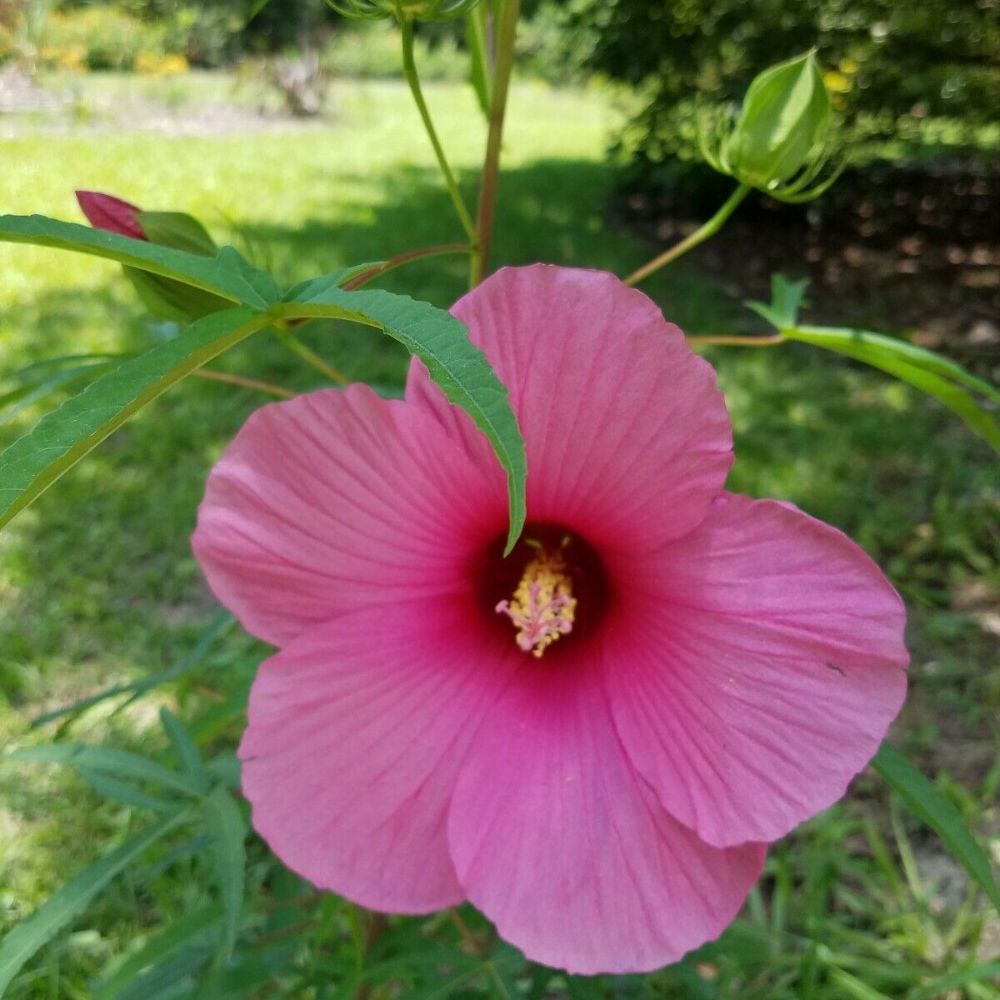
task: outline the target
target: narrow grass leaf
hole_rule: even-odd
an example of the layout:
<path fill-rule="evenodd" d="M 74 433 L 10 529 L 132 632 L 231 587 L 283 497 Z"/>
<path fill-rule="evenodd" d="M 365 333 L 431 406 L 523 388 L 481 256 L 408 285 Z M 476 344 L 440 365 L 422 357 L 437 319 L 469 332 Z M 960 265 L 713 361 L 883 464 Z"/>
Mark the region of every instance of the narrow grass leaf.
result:
<path fill-rule="evenodd" d="M 114 1000 L 157 1000 L 161 997 L 169 997 L 173 1000 L 178 997 L 177 985 L 189 977 L 194 977 L 208 961 L 212 954 L 209 948 L 193 947 L 169 956 L 127 984 L 114 995 Z"/>
<path fill-rule="evenodd" d="M 175 791 L 191 797 L 199 797 L 202 789 L 190 777 L 169 769 L 153 760 L 135 753 L 115 748 L 99 747 L 75 743 L 43 745 L 23 748 L 0 756 L 0 763 L 20 762 L 65 764 L 78 769 L 82 768 L 94 773 L 106 774 L 114 778 L 144 782 Z"/>
<path fill-rule="evenodd" d="M 61 388 L 69 388 L 85 380 L 95 378 L 116 366 L 120 363 L 120 359 L 89 362 L 62 369 L 45 377 L 31 381 L 25 380 L 15 388 L 0 394 L 0 408 L 5 408 L 2 421 L 9 422 L 29 406 L 45 398 Z"/>
<path fill-rule="evenodd" d="M 241 307 L 215 313 L 191 325 L 181 335 L 129 360 L 89 385 L 85 390 L 42 419 L 35 428 L 12 444 L 0 457 L 0 528 L 16 515 L 140 409 L 196 369 L 269 323 L 268 318 Z"/>
<path fill-rule="evenodd" d="M 839 987 L 841 991 L 841 996 L 855 1000 L 893 1000 L 893 998 L 869 985 L 856 977 L 839 968 L 828 969 L 827 976 L 831 983 Z"/>
<path fill-rule="evenodd" d="M 0 998 L 4 994 L 16 974 L 29 959 L 87 907 L 93 898 L 117 875 L 149 847 L 180 823 L 183 815 L 179 814 L 164 819 L 148 827 L 84 870 L 60 888 L 8 934 L 0 944 Z"/>
<path fill-rule="evenodd" d="M 490 442 L 507 475 L 510 515 L 507 551 L 512 549 L 524 525 L 526 461 L 523 440 L 509 403 L 507 390 L 495 375 L 482 353 L 468 338 L 465 327 L 454 317 L 430 304 L 380 290 L 345 291 L 325 278 L 321 284 L 308 282 L 295 288 L 275 310 L 288 318 L 341 318 L 376 327 L 399 342 L 426 365 L 431 377 L 451 402 L 466 411 Z"/>
<path fill-rule="evenodd" d="M 208 791 L 210 783 L 200 752 L 185 727 L 167 708 L 163 707 L 160 711 L 160 719 L 169 740 L 177 755 L 181 769 L 204 793 Z"/>
<path fill-rule="evenodd" d="M 96 1000 L 120 1000 L 120 992 L 131 983 L 145 970 L 169 957 L 179 950 L 215 933 L 223 915 L 222 904 L 214 903 L 172 921 L 159 933 L 138 950 L 128 956 L 115 968 L 114 972 L 99 983 L 96 990 Z"/>
<path fill-rule="evenodd" d="M 185 805 L 182 801 L 154 795 L 133 784 L 122 781 L 106 772 L 85 767 L 76 767 L 77 773 L 101 796 L 138 809 L 147 809 L 160 813 L 170 815 L 178 812 Z"/>
<path fill-rule="evenodd" d="M 952 995 L 952 992 L 964 986 L 976 983 L 987 982 L 991 984 L 1000 983 L 1000 961 L 980 963 L 951 972 L 924 984 L 906 995 L 906 1000 L 935 1000 Z"/>
<path fill-rule="evenodd" d="M 203 813 L 205 824 L 213 843 L 216 877 L 225 914 L 220 945 L 220 956 L 223 961 L 227 961 L 232 952 L 238 934 L 244 897 L 246 860 L 245 841 L 247 830 L 241 811 L 229 791 L 218 785 L 204 800 Z"/>
<path fill-rule="evenodd" d="M 989 859 L 965 825 L 957 810 L 946 800 L 932 783 L 902 755 L 887 743 L 883 743 L 872 763 L 874 767 L 912 812 L 938 834 L 944 844 L 972 878 L 980 885 L 1000 913 L 1000 890 L 993 876 Z"/>
<path fill-rule="evenodd" d="M 224 247 L 211 257 L 187 252 L 79 224 L 61 221 L 38 215 L 26 216 L 2 215 L 0 219 L 0 241 L 22 243 L 68 250 L 103 257 L 133 268 L 170 278 L 218 295 L 233 302 L 263 310 L 281 295 L 272 278 L 252 266 L 232 247 Z"/>
<path fill-rule="evenodd" d="M 87 709 L 108 699 L 125 694 L 131 695 L 116 711 L 160 685 L 179 678 L 201 664 L 215 640 L 234 626 L 236 620 L 227 612 L 220 612 L 200 636 L 194 648 L 179 662 L 167 669 L 135 681 L 111 686 L 97 693 L 78 700 L 70 705 L 49 711 L 32 719 L 29 725 L 33 728 L 69 716 L 70 720 Z"/>

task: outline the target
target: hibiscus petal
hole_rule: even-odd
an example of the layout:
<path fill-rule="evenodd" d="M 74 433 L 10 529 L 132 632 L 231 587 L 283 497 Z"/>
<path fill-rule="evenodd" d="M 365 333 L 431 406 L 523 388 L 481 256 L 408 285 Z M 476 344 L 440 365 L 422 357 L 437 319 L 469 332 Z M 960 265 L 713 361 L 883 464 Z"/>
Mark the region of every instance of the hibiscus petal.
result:
<path fill-rule="evenodd" d="M 362 385 L 343 390 L 326 390 L 266 406 L 253 414 L 211 472 L 192 543 L 212 590 L 252 634 L 280 646 L 292 640 L 308 626 L 353 608 L 382 605 L 445 593 L 469 585 L 463 557 L 505 523 L 503 483 L 492 465 L 478 468 L 432 417 L 405 403 L 384 401 Z"/>
<path fill-rule="evenodd" d="M 616 668 L 608 673 L 608 689 L 617 726 L 629 755 L 669 811 L 710 843 L 725 846 L 751 840 L 772 841 L 841 797 L 851 779 L 872 758 L 905 696 L 904 610 L 898 596 L 869 557 L 843 534 L 784 503 L 728 495 L 718 498 L 707 518 L 692 535 L 662 548 L 645 566 L 634 567 L 633 583 L 639 595 L 620 634 Z"/>
<path fill-rule="evenodd" d="M 718 935 L 734 916 L 763 866 L 764 846 L 752 844 L 726 850 L 710 847 L 665 812 L 628 760 L 616 734 L 597 670 L 577 655 L 553 662 L 526 660 L 477 735 L 459 779 L 449 817 L 448 834 L 456 870 L 470 900 L 494 921 L 500 934 L 534 960 L 579 973 L 647 971 L 677 960 L 687 951 Z"/>
<path fill-rule="evenodd" d="M 517 652 L 499 654 L 490 634 L 463 627 L 460 604 L 413 602 L 390 611 L 365 609 L 312 628 L 262 666 L 250 693 L 248 726 L 240 747 L 243 792 L 253 805 L 253 824 L 283 862 L 310 881 L 369 907 L 388 912 L 425 913 L 464 899 L 451 862 L 445 834 L 447 808 L 459 768 L 479 720 L 497 693 Z"/>
<path fill-rule="evenodd" d="M 509 393 L 527 444 L 529 517 L 536 522 L 557 522 L 581 532 L 592 544 L 644 549 L 688 533 L 701 519 L 722 487 L 732 459 L 730 421 L 711 366 L 691 352 L 680 329 L 666 322 L 656 304 L 609 273 L 536 265 L 499 271 L 457 303 L 451 311 L 469 327 L 471 339 L 481 347 Z M 465 416 L 449 407 L 418 362 L 413 362 L 406 397 L 434 409 L 442 422 L 465 439 L 468 451 L 479 454 L 486 446 Z"/>

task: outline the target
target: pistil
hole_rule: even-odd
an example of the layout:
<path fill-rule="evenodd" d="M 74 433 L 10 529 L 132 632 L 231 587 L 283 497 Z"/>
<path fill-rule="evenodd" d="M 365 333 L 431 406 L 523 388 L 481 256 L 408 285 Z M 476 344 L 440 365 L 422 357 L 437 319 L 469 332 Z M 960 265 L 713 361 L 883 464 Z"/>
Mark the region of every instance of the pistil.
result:
<path fill-rule="evenodd" d="M 572 631 L 577 601 L 572 595 L 572 584 L 562 549 L 551 551 L 535 543 L 538 554 L 527 563 L 521 579 L 511 599 L 500 601 L 495 608 L 496 613 L 507 615 L 517 628 L 516 641 L 520 649 L 539 659 L 551 644 Z"/>

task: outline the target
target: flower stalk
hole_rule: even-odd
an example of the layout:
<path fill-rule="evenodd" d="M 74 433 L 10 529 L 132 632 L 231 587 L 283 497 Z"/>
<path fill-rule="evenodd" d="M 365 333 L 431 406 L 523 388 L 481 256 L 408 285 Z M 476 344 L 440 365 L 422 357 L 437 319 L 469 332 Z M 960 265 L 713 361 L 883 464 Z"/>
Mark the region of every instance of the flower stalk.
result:
<path fill-rule="evenodd" d="M 402 49 L 403 71 L 427 134 L 432 146 L 447 189 L 457 215 L 470 242 L 476 243 L 476 228 L 447 159 L 433 123 L 429 110 L 423 95 L 415 62 L 413 45 L 414 37 L 413 20 L 400 14 L 402 38 Z"/>
<path fill-rule="evenodd" d="M 477 210 L 476 235 L 477 252 L 473 255 L 470 277 L 470 287 L 475 287 L 485 276 L 490 254 L 498 188 L 501 145 L 507 100 L 513 65 L 517 23 L 521 0 L 504 0 L 500 16 L 496 44 L 496 61 L 489 117 L 489 128 Z"/>
<path fill-rule="evenodd" d="M 750 185 L 740 184 L 715 214 L 694 232 L 641 267 L 624 279 L 626 285 L 633 286 L 656 271 L 672 262 L 717 233 L 750 191 Z"/>

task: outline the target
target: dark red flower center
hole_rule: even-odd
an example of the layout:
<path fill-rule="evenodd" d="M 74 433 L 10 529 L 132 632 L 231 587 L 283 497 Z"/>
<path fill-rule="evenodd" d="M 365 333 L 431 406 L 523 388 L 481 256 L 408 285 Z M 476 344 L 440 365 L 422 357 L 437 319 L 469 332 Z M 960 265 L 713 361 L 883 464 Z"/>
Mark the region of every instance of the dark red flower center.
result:
<path fill-rule="evenodd" d="M 599 554 L 582 536 L 559 525 L 529 523 L 511 556 L 503 558 L 504 536 L 499 536 L 474 557 L 470 568 L 477 586 L 479 611 L 490 620 L 489 627 L 498 632 L 503 642 L 514 643 L 534 660 L 558 658 L 577 643 L 581 635 L 591 632 L 599 623 L 610 603 L 611 589 L 608 575 Z"/>

